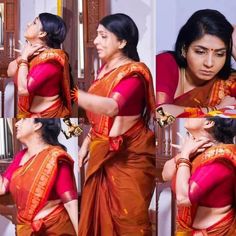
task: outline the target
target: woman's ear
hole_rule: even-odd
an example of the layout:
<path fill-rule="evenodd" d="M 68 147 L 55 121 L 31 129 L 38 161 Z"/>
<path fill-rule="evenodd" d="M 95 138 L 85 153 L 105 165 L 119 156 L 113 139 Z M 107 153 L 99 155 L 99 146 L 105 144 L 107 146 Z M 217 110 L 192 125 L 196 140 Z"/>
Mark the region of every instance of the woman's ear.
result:
<path fill-rule="evenodd" d="M 47 34 L 48 33 L 44 31 L 40 31 L 39 36 L 39 38 L 45 38 Z"/>
<path fill-rule="evenodd" d="M 36 131 L 42 128 L 42 123 L 40 122 L 36 122 L 38 123 L 34 123 L 34 131 Z"/>
<path fill-rule="evenodd" d="M 206 120 L 204 126 L 205 129 L 209 129 L 213 127 L 214 127 L 215 123 L 214 121 L 210 120 Z"/>
<path fill-rule="evenodd" d="M 120 42 L 119 49 L 122 49 L 126 46 L 127 42 L 126 40 L 121 40 Z"/>

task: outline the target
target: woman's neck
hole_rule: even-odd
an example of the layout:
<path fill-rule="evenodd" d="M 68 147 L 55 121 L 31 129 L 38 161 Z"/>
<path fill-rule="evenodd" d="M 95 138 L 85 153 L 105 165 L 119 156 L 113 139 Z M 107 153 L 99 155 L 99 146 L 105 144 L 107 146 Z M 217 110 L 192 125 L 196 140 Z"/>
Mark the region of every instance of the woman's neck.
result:
<path fill-rule="evenodd" d="M 50 145 L 44 142 L 44 141 L 40 139 L 36 139 L 32 138 L 33 139 L 28 140 L 25 142 L 24 143 L 24 144 L 27 148 L 27 152 L 29 156 L 31 156 L 35 155 L 40 152 L 46 148 L 50 147 L 48 146 Z"/>
<path fill-rule="evenodd" d="M 206 80 L 202 80 L 198 78 L 192 73 L 191 72 L 187 67 L 185 70 L 186 71 L 185 75 L 185 79 L 188 84 L 194 87 L 199 87 L 204 85 L 208 83 L 210 81 Z"/>
<path fill-rule="evenodd" d="M 46 43 L 43 41 L 39 39 L 25 39 L 32 45 L 37 45 L 35 44 L 39 45 L 43 45 L 41 46 L 47 47 Z"/>
<path fill-rule="evenodd" d="M 107 72 L 108 71 L 112 70 L 120 66 L 132 61 L 131 59 L 126 56 L 122 54 L 117 54 L 119 55 L 114 55 L 111 59 L 107 60 L 105 65 L 104 68 Z"/>
<path fill-rule="evenodd" d="M 192 130 L 188 132 L 194 137 L 194 139 L 206 138 L 210 140 L 209 141 L 213 143 L 213 144 L 217 144 L 219 143 L 210 133 L 205 130 Z"/>

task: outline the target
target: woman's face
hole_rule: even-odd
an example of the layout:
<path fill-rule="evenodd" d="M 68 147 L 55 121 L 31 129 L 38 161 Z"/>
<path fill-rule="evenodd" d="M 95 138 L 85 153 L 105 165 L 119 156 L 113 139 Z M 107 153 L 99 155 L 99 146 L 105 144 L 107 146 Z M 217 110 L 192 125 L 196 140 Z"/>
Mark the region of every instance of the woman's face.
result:
<path fill-rule="evenodd" d="M 192 42 L 189 47 L 186 53 L 187 67 L 186 69 L 191 78 L 191 75 L 198 79 L 208 81 L 215 77 L 218 73 L 223 67 L 225 63 L 226 59 L 226 46 L 224 42 L 219 38 L 212 35 L 206 34 L 200 39 Z"/>
<path fill-rule="evenodd" d="M 94 41 L 98 54 L 99 58 L 105 61 L 109 61 L 110 60 L 118 54 L 121 53 L 122 45 L 122 41 L 117 39 L 116 35 L 106 29 L 103 25 L 99 25 L 97 31 L 97 36 Z"/>
<path fill-rule="evenodd" d="M 27 26 L 26 30 L 24 34 L 24 37 L 28 40 L 38 38 L 40 34 L 42 31 L 43 27 L 38 17 L 36 17 L 33 22 L 28 23 Z"/>
<path fill-rule="evenodd" d="M 20 140 L 21 141 L 26 140 L 24 139 L 30 138 L 35 131 L 35 123 L 33 118 L 24 118 L 26 119 L 21 119 L 15 124 L 16 128 L 16 138 Z"/>

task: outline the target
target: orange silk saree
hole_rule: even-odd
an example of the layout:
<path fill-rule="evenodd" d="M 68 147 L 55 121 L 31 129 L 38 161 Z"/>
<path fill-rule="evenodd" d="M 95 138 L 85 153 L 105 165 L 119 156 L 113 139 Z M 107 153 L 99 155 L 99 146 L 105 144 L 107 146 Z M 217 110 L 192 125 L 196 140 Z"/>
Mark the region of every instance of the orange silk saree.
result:
<path fill-rule="evenodd" d="M 227 80 L 213 79 L 207 83 L 207 84 L 200 87 L 195 88 L 188 92 L 182 95 L 175 99 L 173 104 L 176 105 L 187 107 L 187 108 L 184 113 L 181 114 L 177 117 L 197 117 L 202 116 L 205 114 L 201 111 L 200 107 L 213 107 L 217 105 L 222 101 L 224 97 L 229 96 L 236 97 L 236 74 L 232 72 L 232 74 Z"/>
<path fill-rule="evenodd" d="M 151 235 L 151 227 L 148 214 L 148 209 L 154 189 L 155 165 L 155 140 L 154 133 L 145 126 L 142 119 L 138 122 L 124 134 L 114 138 L 109 137 L 109 132 L 115 118 L 108 117 L 103 115 L 94 114 L 87 112 L 92 128 L 90 150 L 90 157 L 87 169 L 85 184 L 83 189 L 81 207 L 81 214 L 79 224 L 79 236 L 111 236 L 126 235 L 133 236 L 144 235 L 148 236 Z M 137 75 L 144 81 L 146 90 L 146 99 L 148 112 L 154 111 L 155 107 L 155 103 L 151 76 L 149 71 L 143 63 L 129 63 L 118 68 L 103 77 L 99 80 L 95 81 L 89 90 L 90 93 L 106 97 L 110 96 L 114 87 L 123 79 L 127 77 Z"/>
<path fill-rule="evenodd" d="M 193 222 L 197 209 L 197 205 L 193 205 L 188 207 L 179 206 L 177 216 L 177 225 L 176 236 L 186 236 L 195 235 L 226 236 L 231 236 L 236 235 L 236 216 L 234 208 L 229 211 L 227 215 L 220 220 L 220 221 L 205 229 L 199 230 L 192 227 Z M 219 159 L 226 160 L 232 163 L 236 167 L 236 144 L 223 144 L 210 148 L 201 154 L 196 157 L 192 163 L 192 174 L 199 167 L 214 161 L 214 160 Z"/>
<path fill-rule="evenodd" d="M 63 150 L 59 147 L 51 146 L 49 148 L 45 149 L 33 157 L 22 166 L 19 167 L 13 174 L 12 178 L 10 182 L 10 191 L 16 204 L 17 208 L 17 229 L 18 235 L 32 235 L 30 234 L 26 233 L 30 231 L 35 233 L 41 231 L 48 226 L 53 219 L 55 225 L 55 216 L 59 217 L 58 214 L 62 214 L 66 215 L 65 220 L 69 221 L 69 222 L 73 230 L 72 222 L 70 222 L 69 217 L 65 211 L 64 207 L 61 203 L 54 211 L 44 218 L 36 221 L 34 219 L 38 212 L 44 207 L 50 193 L 54 185 L 57 174 L 58 165 L 58 161 L 65 161 L 72 165 L 73 165 L 73 161 L 69 155 Z M 46 236 L 46 231 L 44 231 Z"/>
<path fill-rule="evenodd" d="M 69 116 L 71 115 L 72 109 L 71 104 L 70 85 L 69 64 L 68 59 L 64 51 L 60 49 L 50 49 L 44 51 L 37 56 L 32 59 L 29 64 L 29 70 L 33 68 L 36 65 L 46 62 L 50 60 L 54 60 L 60 63 L 63 68 L 63 79 L 61 84 L 62 90 L 60 96 L 61 96 L 52 106 L 41 112 L 36 114 L 31 112 L 30 111 L 31 104 L 34 96 L 33 94 L 25 95 L 18 95 L 18 112 L 17 117 L 20 118 L 41 117 L 46 118 L 50 118 L 57 117 L 57 118 Z"/>

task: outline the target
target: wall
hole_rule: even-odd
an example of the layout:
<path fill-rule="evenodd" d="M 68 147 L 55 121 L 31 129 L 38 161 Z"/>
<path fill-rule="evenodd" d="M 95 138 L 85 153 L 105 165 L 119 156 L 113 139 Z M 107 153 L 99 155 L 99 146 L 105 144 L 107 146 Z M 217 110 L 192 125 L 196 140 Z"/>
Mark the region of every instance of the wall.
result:
<path fill-rule="evenodd" d="M 172 50 L 179 30 L 180 28 L 193 13 L 198 10 L 208 8 L 217 10 L 224 14 L 228 20 L 232 23 L 236 24 L 236 16 L 235 12 L 236 6 L 236 1 L 232 0 L 228 0 L 226 5 L 224 0 L 217 0 L 219 1 L 211 0 L 206 0 L 208 1 L 202 0 L 193 1 L 183 0 L 157 0 L 156 10 L 157 12 L 156 16 L 157 28 L 156 35 L 157 43 L 156 52 L 158 53 L 164 50 Z"/>

